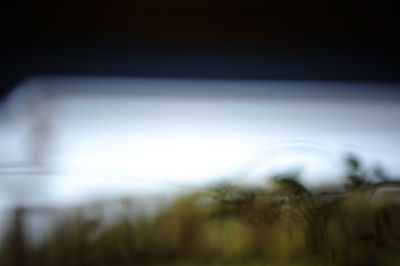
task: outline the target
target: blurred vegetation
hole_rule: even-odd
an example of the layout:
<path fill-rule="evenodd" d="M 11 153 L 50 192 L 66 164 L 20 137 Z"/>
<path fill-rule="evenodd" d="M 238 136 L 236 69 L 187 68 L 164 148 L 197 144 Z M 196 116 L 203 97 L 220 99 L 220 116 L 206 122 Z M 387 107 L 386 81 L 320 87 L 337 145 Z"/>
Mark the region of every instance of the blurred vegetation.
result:
<path fill-rule="evenodd" d="M 92 211 L 89 216 L 83 207 L 64 213 L 61 219 L 54 223 L 41 241 L 34 243 L 23 237 L 20 230 L 14 230 L 12 222 L 0 248 L 0 265 L 40 265 L 44 266 L 83 265 L 272 265 L 400 265 L 400 189 L 398 182 L 389 180 L 380 167 L 368 172 L 354 156 L 349 156 L 344 186 L 310 191 L 300 183 L 296 174 L 274 176 L 270 187 L 241 187 L 230 184 L 223 184 L 211 187 L 205 191 L 193 192 L 178 198 L 171 206 L 164 208 L 152 216 L 135 214 L 134 199 L 125 199 L 120 202 L 124 208 L 122 213 L 111 219 L 104 209 L 107 203 L 85 206 Z M 391 192 L 385 192 L 389 187 Z"/>

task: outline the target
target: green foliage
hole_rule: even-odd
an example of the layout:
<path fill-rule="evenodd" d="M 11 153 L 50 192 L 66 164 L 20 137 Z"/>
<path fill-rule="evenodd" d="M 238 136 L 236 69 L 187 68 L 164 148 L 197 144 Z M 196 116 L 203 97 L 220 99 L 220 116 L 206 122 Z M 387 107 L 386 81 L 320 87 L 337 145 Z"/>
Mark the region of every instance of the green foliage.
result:
<path fill-rule="evenodd" d="M 311 192 L 299 182 L 295 174 L 275 176 L 271 187 L 241 187 L 227 184 L 216 186 L 204 191 L 183 196 L 176 200 L 174 204 L 158 212 L 155 216 L 133 215 L 131 208 L 121 202 L 125 209 L 124 213 L 108 222 L 110 217 L 104 214 L 86 215 L 84 211 L 79 210 L 66 214 L 63 220 L 56 223 L 41 243 L 35 245 L 25 241 L 22 249 L 25 259 L 22 266 L 103 265 L 301 265 L 400 265 L 400 196 L 398 192 L 386 195 L 379 192 L 379 187 L 385 185 L 374 174 L 363 169 L 355 157 L 350 157 L 346 189 L 335 193 Z M 0 265 L 15 265 L 15 257 L 18 239 L 10 233 L 0 248 Z"/>

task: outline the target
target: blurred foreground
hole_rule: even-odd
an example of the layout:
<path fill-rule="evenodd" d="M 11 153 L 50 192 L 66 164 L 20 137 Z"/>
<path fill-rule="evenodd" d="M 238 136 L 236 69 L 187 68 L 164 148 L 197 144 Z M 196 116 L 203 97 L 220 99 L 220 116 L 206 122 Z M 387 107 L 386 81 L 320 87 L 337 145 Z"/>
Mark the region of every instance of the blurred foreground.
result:
<path fill-rule="evenodd" d="M 382 171 L 365 171 L 354 157 L 349 157 L 348 170 L 342 187 L 323 187 L 310 191 L 299 182 L 296 173 L 273 177 L 270 186 L 249 187 L 221 184 L 202 191 L 192 192 L 178 198 L 174 203 L 151 214 L 141 211 L 142 203 L 127 198 L 116 201 L 98 202 L 68 209 L 25 208 L 19 207 L 14 209 L 0 248 L 0 265 L 152 265 L 400 265 L 400 182 L 389 181 Z M 41 211 L 50 220 L 47 224 L 42 221 L 42 232 L 38 234 L 28 226 L 30 218 Z"/>

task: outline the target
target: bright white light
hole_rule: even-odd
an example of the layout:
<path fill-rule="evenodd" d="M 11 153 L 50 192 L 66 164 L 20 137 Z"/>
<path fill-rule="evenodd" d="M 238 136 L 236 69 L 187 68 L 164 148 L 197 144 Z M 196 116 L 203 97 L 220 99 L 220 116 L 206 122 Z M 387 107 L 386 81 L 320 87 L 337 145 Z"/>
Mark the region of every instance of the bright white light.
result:
<path fill-rule="evenodd" d="M 186 135 L 145 137 L 133 134 L 133 140 L 126 136 L 115 136 L 111 134 L 106 137 L 92 140 L 90 144 L 86 142 L 80 145 L 78 140 L 76 144 L 82 148 L 78 149 L 68 150 L 60 155 L 60 170 L 72 173 L 81 172 L 96 176 L 125 177 L 153 180 L 159 180 L 163 179 L 171 181 L 201 182 L 238 170 L 242 164 L 251 159 L 254 151 L 248 148 L 238 146 L 231 140 L 227 140 L 206 136 Z"/>
<path fill-rule="evenodd" d="M 355 152 L 368 164 L 378 159 L 389 172 L 396 173 L 400 171 L 398 152 L 400 145 L 398 138 L 400 119 L 399 99 L 387 96 L 379 98 L 381 93 L 361 99 L 352 84 L 317 83 L 253 82 L 150 80 L 44 79 L 36 82 L 34 88 L 44 91 L 33 98 L 28 92 L 32 82 L 24 85 L 14 98 L 12 125 L 2 132 L 1 140 L 8 140 L 7 149 L 0 150 L 6 159 L 15 154 L 14 160 L 29 161 L 25 143 L 32 142 L 32 132 L 44 121 L 50 132 L 46 133 L 48 140 L 40 139 L 49 148 L 43 159 L 44 164 L 50 165 L 53 171 L 51 178 L 53 198 L 78 199 L 84 196 L 123 193 L 143 193 L 158 192 L 183 187 L 195 187 L 228 178 L 234 179 L 238 176 L 259 179 L 272 172 L 280 171 L 287 167 L 302 167 L 305 181 L 309 183 L 331 181 L 341 173 L 340 163 L 342 152 Z M 271 148 L 278 143 L 297 143 L 301 141 L 329 146 L 323 154 L 315 148 L 298 150 L 280 145 L 274 152 Z M 36 113 L 29 111 L 36 106 L 40 106 Z M 44 119 L 35 119 L 44 113 Z M 351 98 L 358 95 L 360 99 Z"/>

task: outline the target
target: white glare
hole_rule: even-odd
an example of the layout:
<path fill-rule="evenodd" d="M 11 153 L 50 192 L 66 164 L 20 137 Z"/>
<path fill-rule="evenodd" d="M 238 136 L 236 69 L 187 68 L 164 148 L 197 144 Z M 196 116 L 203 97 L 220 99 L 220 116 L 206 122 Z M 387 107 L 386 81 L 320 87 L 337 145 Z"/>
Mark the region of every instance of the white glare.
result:
<path fill-rule="evenodd" d="M 47 188 L 53 200 L 77 200 L 87 197 L 128 193 L 144 194 L 174 191 L 179 188 L 197 188 L 215 181 L 240 178 L 259 182 L 267 175 L 289 168 L 300 168 L 306 184 L 332 182 L 343 172 L 342 157 L 346 152 L 355 152 L 365 163 L 379 162 L 391 173 L 400 173 L 398 132 L 400 124 L 400 114 L 399 97 L 382 96 L 371 84 L 367 86 L 371 94 L 360 95 L 355 88 L 366 86 L 361 84 L 208 81 L 180 80 L 104 79 L 42 78 L 29 81 L 23 84 L 10 99 L 0 127 L 3 162 L 27 162 L 49 170 Z M 299 149 L 297 143 L 309 143 L 304 145 Z"/>

